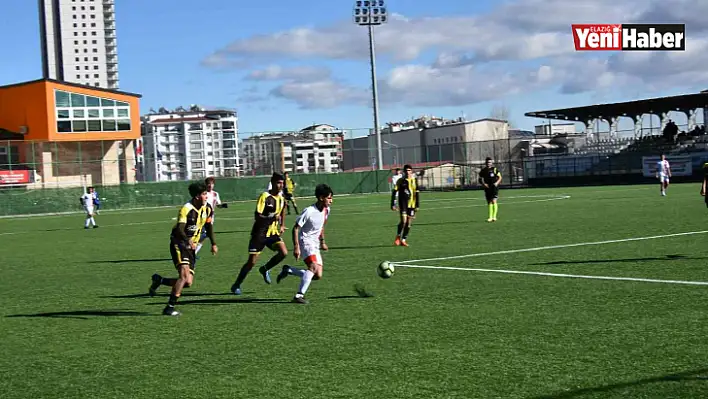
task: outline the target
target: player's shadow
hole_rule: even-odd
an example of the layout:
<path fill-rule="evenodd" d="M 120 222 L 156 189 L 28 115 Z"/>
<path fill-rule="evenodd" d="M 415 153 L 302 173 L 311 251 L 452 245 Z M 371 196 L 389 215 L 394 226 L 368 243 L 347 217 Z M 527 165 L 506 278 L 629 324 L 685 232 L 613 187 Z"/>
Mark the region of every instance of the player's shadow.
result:
<path fill-rule="evenodd" d="M 102 296 L 99 298 L 110 299 L 121 299 L 144 298 L 149 298 L 153 297 L 146 293 L 141 293 L 139 294 L 132 294 L 118 295 Z M 227 292 L 221 293 L 211 293 L 189 292 L 182 292 L 181 297 L 191 297 L 214 296 L 222 296 L 235 295 Z M 154 297 L 169 297 L 170 295 L 169 289 L 164 292 L 155 294 Z"/>
<path fill-rule="evenodd" d="M 280 299 L 258 298 L 234 298 L 230 299 L 200 299 L 179 301 L 177 305 L 217 305 L 240 304 L 256 304 L 260 303 L 269 304 L 276 304 L 290 303 L 290 300 Z M 159 303 L 153 303 L 147 305 L 164 305 L 164 301 Z"/>
<path fill-rule="evenodd" d="M 708 259 L 705 257 L 692 257 L 681 255 L 664 255 L 666 256 L 654 257 L 633 258 L 613 259 L 605 259 L 583 260 L 565 260 L 537 263 L 533 263 L 529 265 L 543 265 L 547 266 L 554 265 L 587 264 L 614 263 L 650 262 L 653 261 L 669 261 L 692 260 Z"/>
<path fill-rule="evenodd" d="M 123 310 L 81 310 L 79 311 L 49 312 L 30 314 L 18 314 L 5 316 L 9 318 L 62 318 L 87 319 L 94 317 L 125 317 L 148 316 L 156 316 L 154 314 L 143 312 Z"/>
<path fill-rule="evenodd" d="M 90 261 L 87 263 L 93 263 L 97 264 L 104 263 L 116 264 L 127 263 L 132 263 L 155 262 L 166 262 L 172 260 L 168 258 L 151 258 L 149 259 L 132 259 L 110 260 L 102 260 Z"/>
<path fill-rule="evenodd" d="M 608 394 L 613 391 L 623 390 L 638 386 L 666 382 L 689 381 L 704 381 L 708 382 L 708 376 L 702 374 L 708 373 L 708 368 L 689 370 L 683 372 L 661 376 L 651 377 L 632 381 L 578 389 L 547 395 L 536 396 L 530 399 L 564 399 L 584 396 L 590 394 Z"/>

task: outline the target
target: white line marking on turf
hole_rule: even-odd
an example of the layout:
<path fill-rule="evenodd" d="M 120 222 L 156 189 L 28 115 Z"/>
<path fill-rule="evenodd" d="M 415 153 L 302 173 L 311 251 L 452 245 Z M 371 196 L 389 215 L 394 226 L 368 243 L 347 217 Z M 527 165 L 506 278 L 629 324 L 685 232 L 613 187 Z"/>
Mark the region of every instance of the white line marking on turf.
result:
<path fill-rule="evenodd" d="M 609 280 L 643 282 L 671 284 L 696 285 L 707 286 L 708 282 L 700 281 L 665 280 L 656 279 L 625 277 L 598 276 L 578 275 L 540 272 L 509 270 L 470 268 L 452 267 L 436 266 L 412 265 L 400 264 L 393 264 L 399 267 L 418 268 L 456 270 L 468 271 L 487 272 L 511 274 L 519 274 L 545 276 L 571 278 L 588 279 Z"/>
<path fill-rule="evenodd" d="M 586 242 L 570 244 L 564 244 L 538 247 L 487 252 L 444 257 L 410 260 L 398 262 L 391 262 L 397 265 L 402 265 L 412 263 L 431 261 L 457 259 L 515 253 L 540 251 L 544 250 L 565 248 L 585 246 L 600 245 L 637 241 L 693 235 L 708 233 L 708 229 L 702 231 L 698 231 L 661 235 L 629 238 L 591 242 Z"/>

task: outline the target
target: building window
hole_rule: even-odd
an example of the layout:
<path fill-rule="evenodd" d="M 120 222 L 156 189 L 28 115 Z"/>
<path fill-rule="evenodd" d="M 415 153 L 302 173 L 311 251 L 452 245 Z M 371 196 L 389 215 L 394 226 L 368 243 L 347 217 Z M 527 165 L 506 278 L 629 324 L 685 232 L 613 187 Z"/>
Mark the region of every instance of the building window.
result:
<path fill-rule="evenodd" d="M 112 99 L 102 98 L 63 91 L 55 90 L 55 103 L 57 119 L 57 131 L 62 133 L 79 132 L 122 131 L 131 131 L 130 104 Z M 99 87 L 100 85 L 97 81 L 94 86 Z M 80 79 L 80 75 L 76 78 Z"/>

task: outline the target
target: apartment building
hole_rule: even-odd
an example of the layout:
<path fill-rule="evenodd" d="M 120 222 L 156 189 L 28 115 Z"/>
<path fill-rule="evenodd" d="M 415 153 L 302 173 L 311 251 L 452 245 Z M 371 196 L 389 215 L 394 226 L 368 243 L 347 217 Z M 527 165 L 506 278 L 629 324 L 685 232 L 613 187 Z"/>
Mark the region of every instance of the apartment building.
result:
<path fill-rule="evenodd" d="M 201 179 L 209 176 L 222 177 L 235 177 L 241 175 L 238 137 L 238 121 L 237 112 L 230 110 L 207 110 L 192 106 L 189 110 L 179 109 L 172 111 L 162 110 L 143 116 L 142 121 L 142 175 L 146 181 L 190 180 Z"/>
<path fill-rule="evenodd" d="M 74 83 L 107 89 L 119 89 L 117 44 L 114 0 L 38 0 L 39 10 L 43 72 L 43 78 L 64 82 Z"/>

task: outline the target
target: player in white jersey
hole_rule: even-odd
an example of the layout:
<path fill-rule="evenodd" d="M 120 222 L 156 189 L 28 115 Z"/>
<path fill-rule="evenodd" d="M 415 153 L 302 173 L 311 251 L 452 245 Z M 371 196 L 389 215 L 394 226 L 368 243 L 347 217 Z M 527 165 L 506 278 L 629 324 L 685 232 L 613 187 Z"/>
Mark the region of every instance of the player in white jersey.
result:
<path fill-rule="evenodd" d="M 296 303 L 305 304 L 309 303 L 304 297 L 312 280 L 321 280 L 323 270 L 323 263 L 320 251 L 320 238 L 327 218 L 328 210 L 331 205 L 333 192 L 331 188 L 325 184 L 321 184 L 316 187 L 315 194 L 317 202 L 303 210 L 296 220 L 292 235 L 294 249 L 293 254 L 298 261 L 302 257 L 308 269 L 299 269 L 285 264 L 277 279 L 277 284 L 290 274 L 300 277 L 301 281 L 298 291 L 292 301 Z"/>
<path fill-rule="evenodd" d="M 228 203 L 222 203 L 220 198 L 219 193 L 214 190 L 215 184 L 215 177 L 209 177 L 205 180 L 205 184 L 207 188 L 207 202 L 211 207 L 214 212 L 216 208 L 228 208 Z M 195 251 L 195 255 L 199 252 L 202 247 L 202 243 L 207 237 L 206 231 L 205 229 L 200 238 L 200 240 Z M 211 223 L 213 226 L 215 217 L 212 216 Z"/>
<path fill-rule="evenodd" d="M 660 181 L 661 196 L 666 196 L 666 191 L 669 185 L 671 176 L 671 170 L 670 165 L 664 154 L 662 154 L 661 159 L 657 164 L 656 176 Z"/>
<path fill-rule="evenodd" d="M 90 229 L 89 225 L 92 225 L 94 229 L 99 227 L 96 223 L 94 216 L 94 187 L 88 187 L 86 192 L 80 198 L 80 203 L 83 207 L 86 213 L 85 224 L 85 229 Z"/>

